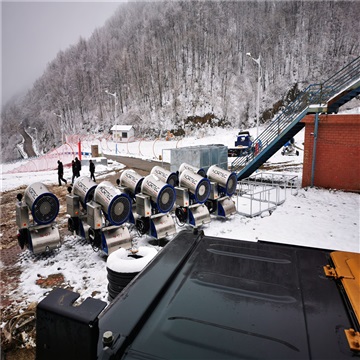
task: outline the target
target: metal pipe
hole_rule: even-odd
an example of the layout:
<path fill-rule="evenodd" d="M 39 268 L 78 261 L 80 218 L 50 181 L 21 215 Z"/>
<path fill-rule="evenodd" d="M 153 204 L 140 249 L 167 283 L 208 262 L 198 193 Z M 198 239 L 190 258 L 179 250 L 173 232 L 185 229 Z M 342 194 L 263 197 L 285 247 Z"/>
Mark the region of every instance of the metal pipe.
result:
<path fill-rule="evenodd" d="M 311 182 L 310 186 L 313 187 L 314 185 L 315 168 L 316 158 L 317 137 L 318 133 L 318 127 L 319 117 L 319 113 L 316 113 L 315 116 L 314 132 L 313 134 L 314 138 L 313 147 L 312 161 L 311 178 Z"/>

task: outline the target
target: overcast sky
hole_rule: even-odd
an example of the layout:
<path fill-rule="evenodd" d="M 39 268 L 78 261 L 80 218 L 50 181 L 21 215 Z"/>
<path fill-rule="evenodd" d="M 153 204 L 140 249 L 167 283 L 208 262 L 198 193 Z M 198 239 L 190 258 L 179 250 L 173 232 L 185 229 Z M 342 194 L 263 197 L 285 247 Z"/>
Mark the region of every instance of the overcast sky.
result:
<path fill-rule="evenodd" d="M 80 37 L 89 38 L 95 29 L 103 26 L 107 20 L 114 14 L 120 2 L 77 2 L 65 1 L 61 2 L 45 1 L 36 2 L 28 1 L 2 1 L 1 6 L 1 26 L 2 48 L 1 63 L 2 77 L 1 81 L 2 87 L 2 104 L 6 103 L 12 97 L 31 88 L 33 83 L 44 71 L 48 63 L 53 59 L 60 50 L 65 50 L 71 45 L 77 43 Z"/>

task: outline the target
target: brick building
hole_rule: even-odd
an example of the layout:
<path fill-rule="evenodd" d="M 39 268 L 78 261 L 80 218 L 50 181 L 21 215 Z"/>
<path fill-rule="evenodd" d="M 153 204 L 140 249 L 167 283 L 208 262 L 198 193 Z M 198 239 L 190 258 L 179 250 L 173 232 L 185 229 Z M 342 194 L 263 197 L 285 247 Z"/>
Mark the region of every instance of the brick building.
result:
<path fill-rule="evenodd" d="M 360 191 L 360 114 L 323 114 L 319 116 L 318 131 L 316 142 L 316 148 L 314 172 L 312 173 L 315 121 L 316 115 L 308 115 L 301 121 L 305 123 L 304 157 L 302 185 L 304 187 L 312 185 L 320 187 L 345 190 L 350 191 Z"/>

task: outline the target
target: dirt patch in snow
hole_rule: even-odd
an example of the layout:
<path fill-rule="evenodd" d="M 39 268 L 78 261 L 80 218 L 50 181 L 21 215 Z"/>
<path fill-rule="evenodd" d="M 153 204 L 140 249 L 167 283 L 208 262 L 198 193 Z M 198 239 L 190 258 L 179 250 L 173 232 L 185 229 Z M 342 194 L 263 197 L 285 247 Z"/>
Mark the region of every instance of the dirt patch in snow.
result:
<path fill-rule="evenodd" d="M 12 327 L 12 333 L 9 335 L 7 331 L 8 324 L 15 320 L 23 313 L 27 310 L 20 307 L 18 303 L 20 299 L 13 298 L 11 295 L 18 287 L 20 275 L 22 270 L 18 264 L 19 257 L 22 251 L 28 251 L 27 249 L 22 250 L 18 244 L 15 208 L 17 193 L 24 193 L 26 186 L 1 193 L 0 198 L 1 223 L 0 226 L 1 239 L 0 246 L 1 270 L 0 288 L 1 298 L 1 349 L 6 355 L 6 359 L 35 359 L 35 350 L 33 344 L 35 333 L 35 320 L 29 322 L 20 328 L 18 322 L 16 327 Z M 67 207 L 61 204 L 57 220 L 61 238 L 68 233 L 66 219 L 65 215 Z M 55 276 L 46 279 L 39 277 L 38 281 L 45 287 L 61 286 L 61 276 Z M 67 193 L 67 186 L 51 186 L 47 185 L 49 191 L 53 193 L 60 199 L 64 199 Z"/>

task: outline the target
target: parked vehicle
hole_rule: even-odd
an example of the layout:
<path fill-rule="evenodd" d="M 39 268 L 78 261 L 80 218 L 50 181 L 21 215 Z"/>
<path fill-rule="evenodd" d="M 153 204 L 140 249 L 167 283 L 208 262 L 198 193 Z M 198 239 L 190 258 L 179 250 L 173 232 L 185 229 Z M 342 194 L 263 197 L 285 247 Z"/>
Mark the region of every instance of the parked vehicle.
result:
<path fill-rule="evenodd" d="M 251 149 L 253 144 L 253 141 L 249 131 L 243 131 L 238 133 L 235 143 L 235 147 L 231 148 L 228 148 L 228 156 L 231 157 L 236 157 L 249 155 L 251 153 Z"/>
<path fill-rule="evenodd" d="M 117 296 L 107 308 L 103 301 L 89 298 L 79 305 L 72 305 L 80 295 L 66 289 L 55 289 L 37 306 L 37 359 L 197 359 L 352 359 L 360 357 L 360 332 L 359 274 L 360 254 L 259 241 L 253 242 L 206 236 L 203 232 L 184 230 L 163 248 L 153 259 Z"/>

